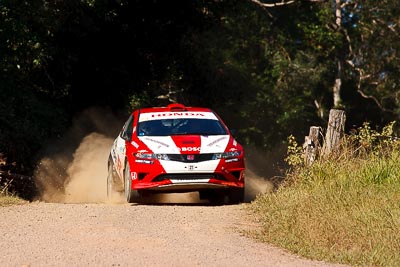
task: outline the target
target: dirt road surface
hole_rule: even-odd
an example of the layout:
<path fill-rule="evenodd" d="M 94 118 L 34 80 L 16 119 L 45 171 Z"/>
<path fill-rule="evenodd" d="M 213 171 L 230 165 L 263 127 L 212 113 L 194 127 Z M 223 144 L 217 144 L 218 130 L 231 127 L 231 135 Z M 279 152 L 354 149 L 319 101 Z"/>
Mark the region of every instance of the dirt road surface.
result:
<path fill-rule="evenodd" d="M 36 181 L 40 190 L 40 200 L 27 204 L 0 208 L 0 267 L 43 266 L 204 266 L 275 266 L 302 266 L 335 266 L 327 263 L 310 261 L 297 257 L 272 246 L 258 242 L 245 236 L 242 232 L 256 228 L 245 208 L 257 194 L 270 191 L 272 185 L 249 170 L 246 174 L 246 203 L 237 205 L 212 206 L 199 200 L 198 196 L 193 193 L 158 196 L 145 204 L 127 204 L 118 194 L 115 199 L 107 199 L 106 189 L 107 161 L 113 139 L 96 133 L 86 136 L 74 152 L 67 146 L 73 138 L 51 147 L 62 148 L 60 153 L 54 153 L 40 162 L 36 175 Z"/>
<path fill-rule="evenodd" d="M 244 206 L 249 204 L 214 206 L 199 203 L 195 204 L 185 203 L 148 204 L 102 203 L 78 204 L 48 203 L 38 201 L 28 204 L 0 208 L 0 266 L 176 266 L 321 266 L 336 266 L 331 264 L 306 260 L 290 254 L 280 249 L 256 241 L 243 235 L 243 231 L 250 229 L 255 226 L 249 220 Z"/>

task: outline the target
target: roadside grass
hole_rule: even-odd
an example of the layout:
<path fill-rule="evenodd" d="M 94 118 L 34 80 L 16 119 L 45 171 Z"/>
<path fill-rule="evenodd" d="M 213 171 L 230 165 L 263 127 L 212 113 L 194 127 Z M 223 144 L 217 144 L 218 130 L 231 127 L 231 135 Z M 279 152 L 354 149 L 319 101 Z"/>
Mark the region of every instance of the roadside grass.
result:
<path fill-rule="evenodd" d="M 287 175 L 286 182 L 276 192 L 260 196 L 248 206 L 250 210 L 261 225 L 261 231 L 256 231 L 249 233 L 258 239 L 278 246 L 308 258 L 358 266 L 400 266 L 400 147 L 398 141 L 391 139 L 381 139 L 385 132 L 380 133 L 367 129 L 370 133 L 364 136 L 362 131 L 366 126 L 355 135 L 347 136 L 343 146 L 339 153 L 328 158 L 317 160 L 312 166 L 296 165 Z"/>
<path fill-rule="evenodd" d="M 0 186 L 0 207 L 8 206 L 13 205 L 22 204 L 27 202 L 16 195 L 12 193 L 11 193 L 7 190 L 8 188 L 5 184 L 4 186 Z M 0 178 L 0 183 L 1 181 L 1 176 Z"/>
<path fill-rule="evenodd" d="M 11 195 L 4 194 L 0 194 L 0 207 L 8 206 L 13 205 L 17 205 L 26 203 L 26 201 L 21 199 L 21 198 Z"/>

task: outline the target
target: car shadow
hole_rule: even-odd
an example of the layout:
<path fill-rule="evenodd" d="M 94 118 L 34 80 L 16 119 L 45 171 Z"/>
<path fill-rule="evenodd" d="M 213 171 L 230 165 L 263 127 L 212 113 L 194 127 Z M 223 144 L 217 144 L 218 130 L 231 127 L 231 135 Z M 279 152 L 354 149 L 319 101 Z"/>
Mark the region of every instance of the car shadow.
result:
<path fill-rule="evenodd" d="M 142 205 L 167 206 L 218 206 L 229 205 L 239 205 L 235 204 L 228 203 L 227 197 L 224 202 L 216 202 L 216 203 L 206 200 L 200 199 L 198 192 L 192 192 L 190 193 L 160 193 L 147 196 L 143 196 L 138 203 L 132 203 L 132 206 Z M 246 197 L 244 203 L 250 203 L 253 199 Z"/>

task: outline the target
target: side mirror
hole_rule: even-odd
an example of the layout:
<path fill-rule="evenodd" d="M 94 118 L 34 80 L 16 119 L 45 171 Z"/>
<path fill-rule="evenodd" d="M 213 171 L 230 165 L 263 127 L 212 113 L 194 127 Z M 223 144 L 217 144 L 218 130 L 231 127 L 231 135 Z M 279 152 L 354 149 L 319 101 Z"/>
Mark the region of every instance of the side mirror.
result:
<path fill-rule="evenodd" d="M 122 133 L 121 131 L 120 137 L 125 140 L 129 142 L 131 141 L 131 136 L 132 138 L 131 134 L 128 134 L 128 132 L 124 131 Z"/>

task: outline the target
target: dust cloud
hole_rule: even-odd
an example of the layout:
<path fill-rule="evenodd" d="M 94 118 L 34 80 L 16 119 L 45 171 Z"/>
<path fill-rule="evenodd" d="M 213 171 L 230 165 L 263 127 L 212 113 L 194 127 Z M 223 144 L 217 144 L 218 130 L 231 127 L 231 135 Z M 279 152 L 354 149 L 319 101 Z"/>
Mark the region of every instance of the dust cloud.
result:
<path fill-rule="evenodd" d="M 56 141 L 49 144 L 35 171 L 35 180 L 39 193 L 38 200 L 49 202 L 78 203 L 92 203 L 107 202 L 107 168 L 107 162 L 112 142 L 122 126 L 123 122 L 127 115 L 118 117 L 109 110 L 102 108 L 90 108 L 80 114 L 75 120 L 70 130 L 66 132 L 65 136 Z M 112 198 L 113 202 L 122 202 L 120 195 Z"/>
<path fill-rule="evenodd" d="M 245 202 L 250 202 L 254 200 L 259 195 L 267 193 L 271 193 L 274 189 L 274 184 L 270 181 L 267 179 L 254 173 L 251 169 L 247 168 L 245 174 L 245 180 L 246 178 L 245 185 Z"/>
<path fill-rule="evenodd" d="M 246 159 L 246 170 L 245 175 L 246 179 L 245 198 L 245 202 L 251 202 L 259 195 L 273 192 L 279 185 L 279 184 L 283 179 L 282 174 L 284 171 L 284 163 L 283 159 L 286 152 L 286 147 L 282 146 L 278 146 L 270 151 L 264 151 L 252 146 L 245 147 Z"/>
<path fill-rule="evenodd" d="M 142 197 L 141 202 L 141 203 L 156 204 L 204 204 L 209 203 L 208 200 L 200 200 L 198 192 L 189 192 L 187 193 L 161 193 L 155 194 L 148 196 Z"/>
<path fill-rule="evenodd" d="M 80 202 L 102 202 L 106 201 L 107 195 L 107 161 L 109 153 L 113 140 L 99 133 L 92 133 L 83 138 L 81 143 L 72 156 L 72 161 L 66 164 L 67 159 L 64 155 L 54 156 L 51 158 L 43 158 L 40 163 L 36 175 L 37 182 L 41 182 L 41 199 L 45 201 L 54 202 L 79 203 Z"/>
<path fill-rule="evenodd" d="M 65 188 L 65 202 L 103 202 L 106 200 L 107 192 L 107 160 L 110 148 L 113 140 L 97 133 L 93 133 L 85 137 L 73 156 L 73 160 L 67 170 L 68 179 Z"/>

